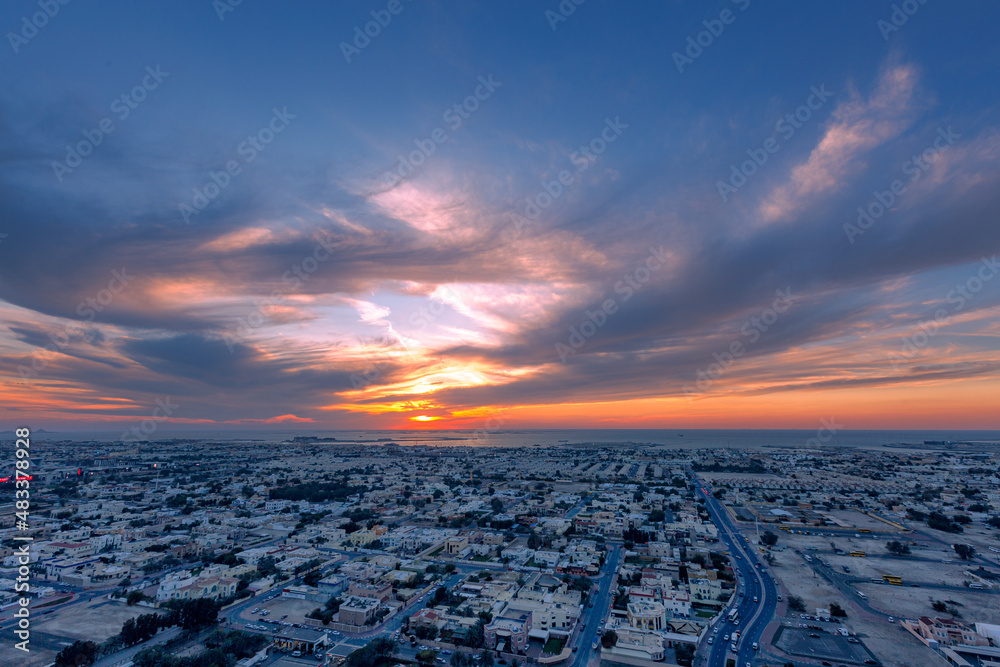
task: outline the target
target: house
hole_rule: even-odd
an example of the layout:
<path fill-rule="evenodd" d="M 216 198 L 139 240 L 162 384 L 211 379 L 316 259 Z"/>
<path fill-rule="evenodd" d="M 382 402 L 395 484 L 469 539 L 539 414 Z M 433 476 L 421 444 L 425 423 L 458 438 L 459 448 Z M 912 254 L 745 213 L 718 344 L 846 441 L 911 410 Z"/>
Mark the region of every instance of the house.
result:
<path fill-rule="evenodd" d="M 464 536 L 448 537 L 445 543 L 446 547 L 446 552 L 450 555 L 459 555 L 469 546 L 468 538 Z"/>
<path fill-rule="evenodd" d="M 363 626 L 372 624 L 376 618 L 379 607 L 381 606 L 379 600 L 365 597 L 348 596 L 340 606 L 338 618 L 340 622 L 348 625 Z"/>
<path fill-rule="evenodd" d="M 381 582 L 373 584 L 369 584 L 360 582 L 351 582 L 347 592 L 348 596 L 367 598 L 376 600 L 382 603 L 389 601 L 393 595 L 391 583 L 387 582 Z"/>
<path fill-rule="evenodd" d="M 936 617 L 932 619 L 926 616 L 919 617 L 917 630 L 924 638 L 930 641 L 936 641 L 939 645 L 954 646 L 960 645 L 977 646 L 989 646 L 989 640 L 977 633 L 974 628 L 960 621 Z"/>
<path fill-rule="evenodd" d="M 528 636 L 532 626 L 531 613 L 518 610 L 506 610 L 494 618 L 485 628 L 485 643 L 488 648 L 499 651 L 517 654 L 524 654 L 528 644 Z"/>
<path fill-rule="evenodd" d="M 646 662 L 662 662 L 665 658 L 663 639 L 657 632 L 632 628 L 620 628 L 616 630 L 617 640 L 615 646 L 609 649 L 602 649 L 601 655 L 602 663 L 615 664 L 642 664 Z"/>
<path fill-rule="evenodd" d="M 663 629 L 666 623 L 666 614 L 664 605 L 659 602 L 637 599 L 636 601 L 627 603 L 627 616 L 629 625 L 635 628 L 647 630 L 659 630 Z"/>

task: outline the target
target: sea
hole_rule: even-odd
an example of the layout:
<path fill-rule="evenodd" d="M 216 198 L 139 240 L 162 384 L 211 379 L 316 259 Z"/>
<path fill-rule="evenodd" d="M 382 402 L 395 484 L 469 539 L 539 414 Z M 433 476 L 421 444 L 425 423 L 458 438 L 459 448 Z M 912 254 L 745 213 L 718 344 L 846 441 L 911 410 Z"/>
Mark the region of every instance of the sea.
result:
<path fill-rule="evenodd" d="M 460 447 L 576 447 L 580 448 L 650 446 L 683 449 L 830 448 L 901 448 L 925 450 L 965 449 L 1000 452 L 1000 431 L 958 430 L 842 430 L 831 435 L 813 430 L 776 429 L 512 429 L 488 431 L 480 430 L 192 430 L 175 431 L 159 430 L 149 439 L 159 442 L 174 440 L 181 442 L 205 441 L 239 443 L 314 442 L 321 445 L 356 444 L 383 445 L 390 442 L 403 446 Z M 42 441 L 116 442 L 121 440 L 121 430 L 104 432 L 96 431 L 33 432 L 32 439 Z"/>

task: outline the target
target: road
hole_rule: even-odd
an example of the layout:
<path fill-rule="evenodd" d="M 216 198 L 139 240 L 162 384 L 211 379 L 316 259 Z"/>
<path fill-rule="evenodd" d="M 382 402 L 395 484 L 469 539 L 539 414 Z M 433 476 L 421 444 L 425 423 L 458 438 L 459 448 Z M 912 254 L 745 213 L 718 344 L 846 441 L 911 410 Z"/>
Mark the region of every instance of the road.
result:
<path fill-rule="evenodd" d="M 605 620 L 611 605 L 611 597 L 615 588 L 616 576 L 624 556 L 622 545 L 616 544 L 611 550 L 607 557 L 598 577 L 598 592 L 592 595 L 594 604 L 585 607 L 576 634 L 571 638 L 572 644 L 578 648 L 572 663 L 572 667 L 585 667 L 595 655 L 592 646 L 594 637 L 598 636 L 598 627 Z"/>
<path fill-rule="evenodd" d="M 708 511 L 719 530 L 719 537 L 730 550 L 737 573 L 738 590 L 744 594 L 736 598 L 735 608 L 739 611 L 736 624 L 724 619 L 716 623 L 714 639 L 708 653 L 707 665 L 711 667 L 725 667 L 727 657 L 731 657 L 730 642 L 723 638 L 737 630 L 741 633 L 735 657 L 738 667 L 757 662 L 758 652 L 751 647 L 757 642 L 776 611 L 777 605 L 777 590 L 772 578 L 755 552 L 740 536 L 724 508 L 695 477 L 700 492 L 705 498 Z M 699 649 L 699 654 L 704 656 L 704 649 L 708 648 L 707 641 Z M 734 606 L 727 606 L 724 613 L 728 613 Z M 756 596 L 760 602 L 753 602 Z"/>

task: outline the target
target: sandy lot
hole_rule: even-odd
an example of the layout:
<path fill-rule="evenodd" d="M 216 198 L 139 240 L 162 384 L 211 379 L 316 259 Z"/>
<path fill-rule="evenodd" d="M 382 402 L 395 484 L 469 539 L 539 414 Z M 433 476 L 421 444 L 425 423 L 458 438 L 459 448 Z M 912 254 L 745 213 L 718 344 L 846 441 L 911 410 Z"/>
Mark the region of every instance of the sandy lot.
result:
<path fill-rule="evenodd" d="M 916 665 L 934 665 L 938 659 L 930 650 L 896 624 L 890 624 L 881 618 L 865 613 L 830 584 L 805 563 L 801 556 L 790 549 L 775 554 L 776 564 L 770 570 L 783 589 L 783 593 L 796 595 L 804 601 L 806 613 L 813 614 L 817 608 L 827 608 L 832 601 L 839 604 L 848 612 L 848 619 L 842 623 L 815 623 L 832 632 L 841 624 L 851 632 L 858 633 L 860 639 L 886 667 L 912 667 Z M 814 623 L 797 619 L 785 618 L 788 623 Z M 874 588 L 899 588 L 886 585 L 868 584 Z M 820 547 L 824 541 L 829 549 L 829 539 L 820 539 Z M 816 538 L 802 536 L 807 540 L 816 540 Z M 924 589 L 905 589 L 919 592 Z M 854 558 L 854 562 L 867 559 Z"/>
<path fill-rule="evenodd" d="M 98 598 L 85 604 L 73 605 L 48 615 L 35 626 L 37 630 L 53 635 L 67 637 L 71 642 L 76 639 L 90 640 L 99 643 L 118 633 L 126 620 L 137 617 L 143 614 L 158 613 L 155 609 L 139 606 L 128 606 L 123 603 L 111 602 L 103 598 Z"/>
<path fill-rule="evenodd" d="M 889 524 L 856 510 L 843 510 L 821 511 L 840 524 L 840 525 L 852 527 L 856 529 L 867 529 L 884 533 L 893 532 L 901 532 Z"/>
<path fill-rule="evenodd" d="M 933 611 L 931 604 L 934 599 L 954 603 L 966 622 L 1000 623 L 1000 597 L 995 593 L 979 591 L 968 591 L 936 590 L 925 588 L 916 588 L 874 584 L 860 584 L 856 587 L 867 595 L 871 606 L 887 613 L 913 619 L 923 615 L 950 618 L 949 614 Z"/>

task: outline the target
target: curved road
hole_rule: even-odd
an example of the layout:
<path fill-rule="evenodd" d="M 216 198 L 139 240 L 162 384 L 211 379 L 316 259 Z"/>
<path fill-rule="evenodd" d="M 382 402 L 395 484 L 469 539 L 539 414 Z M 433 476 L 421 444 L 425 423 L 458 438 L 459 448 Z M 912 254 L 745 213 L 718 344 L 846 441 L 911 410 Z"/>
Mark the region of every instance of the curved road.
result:
<path fill-rule="evenodd" d="M 695 477 L 700 492 L 705 497 L 708 510 L 719 531 L 720 540 L 729 548 L 737 574 L 738 590 L 743 592 L 743 596 L 736 598 L 735 606 L 738 610 L 737 625 L 724 619 L 716 623 L 713 633 L 718 630 L 708 655 L 707 666 L 712 667 L 725 667 L 727 657 L 735 657 L 737 666 L 741 667 L 757 663 L 758 652 L 753 649 L 753 644 L 758 641 L 776 611 L 777 605 L 777 590 L 772 578 L 755 552 L 740 536 L 728 515 L 721 505 Z M 735 630 L 741 633 L 734 656 L 730 648 L 731 641 L 724 641 L 725 634 L 731 635 Z M 734 606 L 730 605 L 724 610 L 727 615 Z M 759 598 L 756 604 L 753 597 Z"/>

